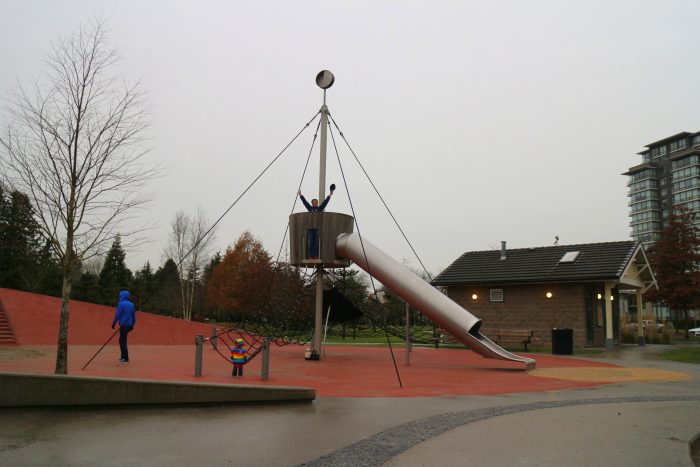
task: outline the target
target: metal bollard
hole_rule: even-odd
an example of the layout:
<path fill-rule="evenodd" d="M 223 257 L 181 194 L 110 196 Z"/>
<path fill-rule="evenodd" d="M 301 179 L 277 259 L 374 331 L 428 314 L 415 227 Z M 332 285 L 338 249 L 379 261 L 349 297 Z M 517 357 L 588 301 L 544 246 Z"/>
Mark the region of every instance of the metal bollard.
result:
<path fill-rule="evenodd" d="M 263 341 L 263 346 L 262 353 L 263 358 L 262 362 L 261 379 L 266 382 L 269 378 L 269 354 L 270 340 L 267 336 Z"/>
<path fill-rule="evenodd" d="M 405 355 L 406 353 L 406 365 L 409 366 L 410 364 L 410 354 L 412 351 L 412 335 L 411 333 L 407 333 L 406 340 L 406 350 Z"/>
<path fill-rule="evenodd" d="M 202 366 L 203 344 L 204 339 L 203 335 L 196 335 L 195 340 L 195 369 L 194 376 L 202 376 Z"/>
<path fill-rule="evenodd" d="M 218 349 L 218 343 L 217 330 L 216 326 L 212 326 L 211 338 L 211 342 L 213 346 L 214 349 Z"/>

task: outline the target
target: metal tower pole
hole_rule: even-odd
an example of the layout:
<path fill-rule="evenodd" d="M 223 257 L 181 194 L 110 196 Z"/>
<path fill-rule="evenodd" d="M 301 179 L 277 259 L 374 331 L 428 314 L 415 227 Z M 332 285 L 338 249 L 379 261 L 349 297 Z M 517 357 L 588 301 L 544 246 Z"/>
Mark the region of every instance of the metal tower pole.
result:
<path fill-rule="evenodd" d="M 313 351 L 320 360 L 322 353 L 323 306 L 323 281 L 324 271 L 323 264 L 320 264 L 317 269 L 316 294 L 314 329 Z M 326 92 L 324 89 L 324 103 L 321 109 L 321 116 L 320 155 L 319 194 L 319 203 L 322 203 L 325 197 L 326 160 L 327 138 L 328 108 L 325 104 L 325 96 Z M 318 239 L 322 238 L 321 234 Z"/>
<path fill-rule="evenodd" d="M 334 81 L 334 76 L 329 70 L 323 70 L 316 76 L 316 84 L 323 89 L 323 104 L 321 108 L 321 115 L 320 156 L 319 179 L 319 203 L 323 202 L 325 198 L 326 170 L 327 131 L 328 123 L 328 108 L 326 105 L 326 89 L 332 85 Z M 314 359 L 320 359 L 322 354 L 323 306 L 323 279 L 324 273 L 323 262 L 317 268 L 316 296 L 314 328 L 314 336 L 312 350 Z M 324 237 L 320 232 L 319 237 L 319 254 L 321 250 L 320 240 Z"/>

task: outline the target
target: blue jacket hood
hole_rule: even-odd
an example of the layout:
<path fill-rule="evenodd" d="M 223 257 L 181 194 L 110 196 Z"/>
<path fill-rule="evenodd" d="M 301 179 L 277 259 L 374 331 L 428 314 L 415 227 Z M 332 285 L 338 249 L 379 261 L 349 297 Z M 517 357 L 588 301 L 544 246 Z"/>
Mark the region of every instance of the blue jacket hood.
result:
<path fill-rule="evenodd" d="M 129 291 L 123 290 L 125 291 L 121 291 L 119 295 L 119 301 L 122 301 L 127 300 L 130 298 L 130 294 Z"/>

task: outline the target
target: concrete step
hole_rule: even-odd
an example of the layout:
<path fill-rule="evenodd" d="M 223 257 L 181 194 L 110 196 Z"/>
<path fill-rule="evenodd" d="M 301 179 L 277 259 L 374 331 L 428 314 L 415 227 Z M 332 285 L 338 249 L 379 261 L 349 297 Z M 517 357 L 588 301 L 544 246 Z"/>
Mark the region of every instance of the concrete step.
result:
<path fill-rule="evenodd" d="M 14 330 L 12 326 L 1 302 L 0 303 L 0 344 L 17 344 L 17 338 Z"/>

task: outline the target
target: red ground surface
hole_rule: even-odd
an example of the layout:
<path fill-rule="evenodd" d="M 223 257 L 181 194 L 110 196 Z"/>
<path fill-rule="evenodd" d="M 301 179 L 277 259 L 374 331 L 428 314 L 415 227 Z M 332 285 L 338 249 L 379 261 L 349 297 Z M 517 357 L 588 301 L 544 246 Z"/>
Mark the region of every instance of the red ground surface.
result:
<path fill-rule="evenodd" d="M 85 370 L 80 369 L 113 333 L 110 326 L 113 315 L 113 308 L 72 301 L 69 331 L 69 375 L 261 385 L 303 386 L 316 388 L 318 397 L 403 397 L 494 394 L 569 389 L 599 385 L 595 382 L 578 382 L 533 376 L 522 369 L 522 365 L 503 361 L 486 359 L 469 350 L 415 348 L 411 354 L 410 365 L 406 367 L 403 347 L 395 348 L 394 352 L 403 388 L 399 384 L 388 348 L 356 346 L 327 346 L 325 357 L 322 361 L 307 361 L 303 358 L 304 347 L 293 345 L 281 347 L 273 345 L 270 352 L 270 378 L 266 383 L 260 379 L 262 359 L 261 355 L 246 365 L 244 378 L 231 378 L 231 365 L 209 345 L 205 347 L 202 377 L 194 377 L 194 338 L 196 334 L 210 335 L 212 326 L 144 313 L 138 313 L 136 329 L 129 335 L 130 364 L 118 364 L 119 352 L 116 339 L 101 352 Z M 55 349 L 60 299 L 5 289 L 0 289 L 0 298 L 18 337 L 19 345 L 0 347 L 0 371 L 27 373 L 52 373 L 55 362 Z M 604 367 L 613 365 L 571 358 L 534 354 L 538 368 L 565 367 Z M 220 349 L 226 355 L 226 350 L 220 342 Z"/>

